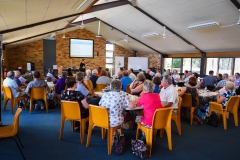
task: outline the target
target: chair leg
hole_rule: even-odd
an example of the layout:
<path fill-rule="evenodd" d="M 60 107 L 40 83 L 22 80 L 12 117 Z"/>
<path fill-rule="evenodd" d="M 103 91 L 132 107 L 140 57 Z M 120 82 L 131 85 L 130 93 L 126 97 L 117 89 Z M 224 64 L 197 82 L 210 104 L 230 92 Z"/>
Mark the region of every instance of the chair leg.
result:
<path fill-rule="evenodd" d="M 34 100 L 30 99 L 30 104 L 29 113 L 31 114 L 33 106 L 33 101 Z"/>
<path fill-rule="evenodd" d="M 15 101 L 14 99 L 11 99 L 10 106 L 12 115 L 14 113 L 14 109 Z"/>
<path fill-rule="evenodd" d="M 21 145 L 22 148 L 24 148 L 24 147 L 17 133 L 16 136 Z"/>
<path fill-rule="evenodd" d="M 224 130 L 228 129 L 227 128 L 227 116 L 225 111 L 222 115 L 223 122 Z"/>
<path fill-rule="evenodd" d="M 6 110 L 6 106 L 9 99 L 5 97 L 7 96 L 4 96 L 4 97 L 4 112 Z"/>
<path fill-rule="evenodd" d="M 181 127 L 180 116 L 179 118 L 176 122 L 175 120 L 177 127 L 179 136 L 180 134 L 181 136 Z"/>
<path fill-rule="evenodd" d="M 18 148 L 21 153 L 22 156 L 24 160 L 26 159 L 18 143 L 17 143 L 16 139 L 12 138 L 10 138 L 14 140 Z"/>
<path fill-rule="evenodd" d="M 153 131 L 152 129 L 147 129 L 147 133 L 145 133 L 146 139 L 146 144 L 148 147 L 149 157 L 151 157 L 152 151 L 152 145 Z"/>
<path fill-rule="evenodd" d="M 82 119 L 80 123 L 80 142 L 83 143 L 84 141 L 84 131 L 86 122 L 87 121 Z"/>
<path fill-rule="evenodd" d="M 114 133 L 119 127 L 120 126 L 116 127 L 109 127 L 108 130 L 108 143 L 107 141 L 108 145 L 108 155 L 110 155 L 112 151 L 112 142 L 114 134 Z"/>
<path fill-rule="evenodd" d="M 172 141 L 171 132 L 171 128 L 166 128 L 166 130 L 165 128 L 168 140 L 168 146 L 169 150 L 172 150 Z"/>
<path fill-rule="evenodd" d="M 71 127 L 71 131 L 74 132 L 75 126 L 75 121 L 71 120 L 70 121 Z"/>
<path fill-rule="evenodd" d="M 139 126 L 140 124 L 138 122 L 137 127 L 136 136 L 136 140 L 138 140 L 139 130 L 140 129 Z"/>
<path fill-rule="evenodd" d="M 155 141 L 156 140 L 157 130 L 153 130 L 153 140 Z"/>
<path fill-rule="evenodd" d="M 190 125 L 192 125 L 193 121 L 193 116 L 195 108 L 196 107 L 191 107 L 190 110 Z"/>
<path fill-rule="evenodd" d="M 48 112 L 48 106 L 47 99 L 43 100 L 45 101 L 45 106 L 47 114 Z"/>
<path fill-rule="evenodd" d="M 94 129 L 94 125 L 90 120 L 89 122 L 88 133 L 87 140 L 86 147 L 89 147 L 90 143 L 91 136 L 92 132 L 93 127 Z"/>
<path fill-rule="evenodd" d="M 62 136 L 64 128 L 65 119 L 63 117 L 61 120 L 60 132 L 59 139 L 60 141 L 62 138 Z"/>
<path fill-rule="evenodd" d="M 238 126 L 238 112 L 233 112 L 234 122 L 235 122 L 235 126 Z"/>
<path fill-rule="evenodd" d="M 105 128 L 101 128 L 101 131 L 102 139 L 104 139 L 106 134 L 106 129 Z"/>

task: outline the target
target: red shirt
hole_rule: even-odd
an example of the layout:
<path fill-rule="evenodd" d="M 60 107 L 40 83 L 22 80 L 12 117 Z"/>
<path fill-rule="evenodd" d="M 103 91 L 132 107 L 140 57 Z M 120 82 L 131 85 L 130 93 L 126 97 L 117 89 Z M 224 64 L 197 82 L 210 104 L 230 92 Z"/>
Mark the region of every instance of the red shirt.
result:
<path fill-rule="evenodd" d="M 139 106 L 143 106 L 144 110 L 143 109 L 144 114 L 141 120 L 141 122 L 143 122 L 145 124 L 149 126 L 152 126 L 152 122 L 154 113 L 158 108 L 162 108 L 161 100 L 159 94 L 157 93 L 143 93 L 139 99 L 138 98 L 137 105 Z"/>

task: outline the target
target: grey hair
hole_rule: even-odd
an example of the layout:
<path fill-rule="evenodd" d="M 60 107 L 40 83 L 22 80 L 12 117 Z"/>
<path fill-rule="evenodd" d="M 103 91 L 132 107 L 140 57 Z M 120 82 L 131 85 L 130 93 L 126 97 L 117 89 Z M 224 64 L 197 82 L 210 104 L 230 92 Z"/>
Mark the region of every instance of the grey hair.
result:
<path fill-rule="evenodd" d="M 230 90 L 234 90 L 235 86 L 233 82 L 229 81 L 227 81 L 226 86 L 224 87 L 226 87 Z"/>
<path fill-rule="evenodd" d="M 169 75 L 165 75 L 164 78 L 165 78 L 165 82 L 168 82 L 169 85 L 173 84 L 172 83 L 172 77 Z"/>
<path fill-rule="evenodd" d="M 226 78 L 228 78 L 228 74 L 226 73 L 225 73 L 222 75 Z"/>
<path fill-rule="evenodd" d="M 89 69 L 87 69 L 86 72 L 87 75 L 91 73 L 91 70 Z"/>
<path fill-rule="evenodd" d="M 84 76 L 84 73 L 82 72 L 77 72 L 76 75 L 76 80 L 79 81 L 83 80 Z"/>
<path fill-rule="evenodd" d="M 145 80 L 144 82 L 143 89 L 147 92 L 153 92 L 154 90 L 154 83 L 153 82 L 149 80 Z"/>
<path fill-rule="evenodd" d="M 11 78 L 12 77 L 14 76 L 14 72 L 12 71 L 8 71 L 7 73 L 7 77 Z"/>
<path fill-rule="evenodd" d="M 110 85 L 111 86 L 111 90 L 114 91 L 120 92 L 122 85 L 121 81 L 117 79 L 116 79 L 112 81 Z"/>
<path fill-rule="evenodd" d="M 14 76 L 20 75 L 20 71 L 16 70 L 14 72 Z"/>
<path fill-rule="evenodd" d="M 98 71 L 95 69 L 93 69 L 92 72 L 93 75 L 97 75 Z"/>
<path fill-rule="evenodd" d="M 67 72 L 66 71 L 62 71 L 62 77 L 65 78 L 67 77 Z"/>

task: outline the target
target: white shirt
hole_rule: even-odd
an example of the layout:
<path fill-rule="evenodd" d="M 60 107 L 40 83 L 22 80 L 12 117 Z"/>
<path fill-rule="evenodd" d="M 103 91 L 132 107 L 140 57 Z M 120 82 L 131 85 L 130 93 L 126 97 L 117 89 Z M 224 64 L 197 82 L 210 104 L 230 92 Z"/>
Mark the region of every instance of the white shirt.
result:
<path fill-rule="evenodd" d="M 175 82 L 178 82 L 178 80 L 180 77 L 180 75 L 178 74 L 172 74 L 172 76 Z"/>
<path fill-rule="evenodd" d="M 10 87 L 14 98 L 18 97 L 20 92 L 19 93 L 16 89 L 18 88 L 18 86 L 15 80 L 12 79 L 8 77 L 3 81 L 3 86 L 7 86 Z"/>
<path fill-rule="evenodd" d="M 172 103 L 172 108 L 177 109 L 178 107 L 178 93 L 177 91 L 172 84 L 170 86 L 166 88 L 162 88 L 160 94 L 160 98 L 162 102 L 172 102 L 173 104 Z"/>
<path fill-rule="evenodd" d="M 136 75 L 132 73 L 130 73 L 129 76 L 132 80 L 133 82 L 136 77 Z"/>

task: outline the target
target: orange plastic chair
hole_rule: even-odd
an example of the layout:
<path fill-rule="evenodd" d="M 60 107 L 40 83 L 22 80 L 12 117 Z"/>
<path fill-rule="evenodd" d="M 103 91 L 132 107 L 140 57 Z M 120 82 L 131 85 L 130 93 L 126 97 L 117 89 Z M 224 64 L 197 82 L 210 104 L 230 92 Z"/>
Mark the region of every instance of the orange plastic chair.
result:
<path fill-rule="evenodd" d="M 180 107 L 189 109 L 190 113 L 190 123 L 192 126 L 194 112 L 196 108 L 197 107 L 193 107 L 192 104 L 192 98 L 191 94 L 189 94 L 185 93 L 184 95 L 183 93 L 182 100 L 182 105 L 181 103 L 182 106 Z"/>
<path fill-rule="evenodd" d="M 214 102 L 210 102 L 209 115 L 213 112 L 217 112 L 217 113 L 222 115 L 223 121 L 224 130 L 228 129 L 227 128 L 227 123 L 228 113 L 232 113 L 234 118 L 235 126 L 238 126 L 238 111 L 239 99 L 240 97 L 236 96 L 231 96 L 226 105 L 226 107 L 227 108 L 223 109 L 222 104 L 221 104 Z"/>
<path fill-rule="evenodd" d="M 128 84 L 126 89 L 126 93 L 132 94 L 131 93 L 130 84 Z"/>
<path fill-rule="evenodd" d="M 81 118 L 81 112 L 80 107 L 78 102 L 74 101 L 63 101 L 62 99 L 61 104 L 61 123 L 60 130 L 59 141 L 60 139 L 61 141 L 64 128 L 64 122 L 65 124 L 66 120 L 70 120 L 71 122 L 71 127 L 73 132 L 74 128 L 74 121 L 79 121 L 80 123 L 80 142 L 83 143 L 84 141 L 84 130 L 86 122 L 89 120 L 89 117 L 85 118 Z"/>
<path fill-rule="evenodd" d="M 18 103 L 19 106 L 19 101 L 22 100 L 24 100 L 24 107 L 26 111 L 26 106 L 27 100 L 26 102 L 26 97 L 20 97 L 14 98 L 12 94 L 11 88 L 7 86 L 3 86 L 4 96 L 4 111 L 6 110 L 6 106 L 7 102 L 9 99 L 11 100 L 10 103 L 11 112 L 13 115 L 14 111 L 14 107 L 17 101 Z"/>
<path fill-rule="evenodd" d="M 93 85 L 91 80 L 86 80 L 87 83 L 90 88 L 90 91 L 92 95 L 94 94 L 94 90 Z"/>
<path fill-rule="evenodd" d="M 26 159 L 24 156 L 24 155 L 19 145 L 16 140 L 17 139 L 11 138 L 14 137 L 16 135 L 17 138 L 20 143 L 22 148 L 23 148 L 22 142 L 21 141 L 18 135 L 17 136 L 19 124 L 19 118 L 20 114 L 22 111 L 22 109 L 20 108 L 18 108 L 15 113 L 13 123 L 11 125 L 7 126 L 0 127 L 0 139 L 4 139 L 9 138 L 13 139 L 17 145 L 19 150 L 20 151 L 23 158 Z"/>
<path fill-rule="evenodd" d="M 33 101 L 36 100 L 44 100 L 47 114 L 48 112 L 48 106 L 46 94 L 46 88 L 44 87 L 35 87 L 37 88 L 33 87 L 35 88 L 31 88 L 30 101 L 30 107 L 29 111 L 30 115 L 33 107 Z"/>
<path fill-rule="evenodd" d="M 181 107 L 182 99 L 179 95 L 178 109 L 177 112 L 178 113 L 170 118 L 175 121 L 178 131 L 178 134 L 181 135 Z"/>
<path fill-rule="evenodd" d="M 99 92 L 100 91 L 101 93 L 103 88 L 104 89 L 108 86 L 105 84 L 96 84 L 96 90 L 94 91 L 98 91 Z"/>
<path fill-rule="evenodd" d="M 108 137 L 107 141 L 108 147 L 108 155 L 111 154 L 112 148 L 112 141 L 114 134 L 114 132 L 118 129 L 120 129 L 120 134 L 122 134 L 122 130 L 121 125 L 114 127 L 110 127 L 109 122 L 109 118 L 107 109 L 104 107 L 92 105 L 89 105 L 89 125 L 87 141 L 86 147 L 89 147 L 90 143 L 91 136 L 92 132 L 92 129 L 96 126 L 101 127 L 102 139 L 104 139 L 106 131 L 107 128 L 108 130 Z"/>
<path fill-rule="evenodd" d="M 153 133 L 155 135 L 156 135 L 156 131 L 161 129 L 165 129 L 166 133 L 167 133 L 168 141 L 168 146 L 169 150 L 172 150 L 172 143 L 171 130 L 171 126 L 172 108 L 160 108 L 155 111 L 153 118 L 152 128 L 147 128 L 142 125 L 140 124 L 142 123 L 138 123 L 136 135 L 136 139 L 138 139 L 139 129 L 140 129 L 145 133 L 146 139 L 146 143 L 148 147 L 149 156 L 151 156 L 152 146 Z M 155 136 L 154 137 L 155 139 Z"/>

